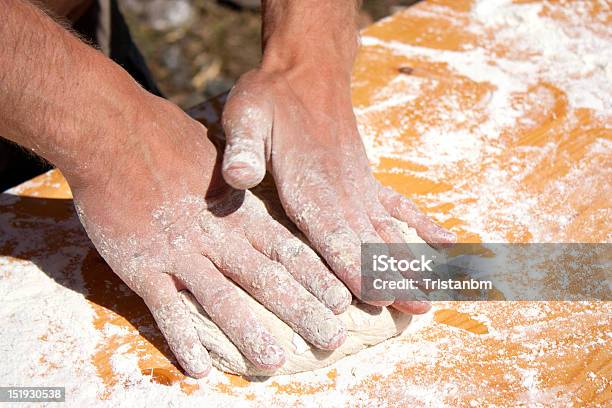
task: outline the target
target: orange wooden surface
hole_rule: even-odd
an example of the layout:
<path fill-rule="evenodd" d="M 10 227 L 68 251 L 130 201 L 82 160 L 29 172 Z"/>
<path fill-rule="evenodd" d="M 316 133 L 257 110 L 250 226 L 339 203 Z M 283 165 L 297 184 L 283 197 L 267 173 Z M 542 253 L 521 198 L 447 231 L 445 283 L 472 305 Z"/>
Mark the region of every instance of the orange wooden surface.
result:
<path fill-rule="evenodd" d="M 177 367 L 143 302 L 133 294 L 124 294 L 120 280 L 115 276 L 92 249 L 82 262 L 81 270 L 88 293 L 85 297 L 96 315 L 92 323 L 102 335 L 91 361 L 107 389 L 97 397 L 107 399 L 118 386 L 128 388 L 114 372 L 111 360 L 118 349 L 137 357 L 140 370 L 155 383 L 179 387 L 185 395 L 197 396 L 204 386 L 255 405 L 298 403 L 302 396 L 315 404 L 343 383 L 343 390 L 354 395 L 356 405 L 423 406 L 432 402 L 418 392 L 431 393 L 441 405 L 453 406 L 582 405 L 607 405 L 612 397 L 612 368 L 610 342 L 612 311 L 608 302 L 563 302 L 437 303 L 432 324 L 420 330 L 418 338 L 401 338 L 396 341 L 431 349 L 431 357 L 398 360 L 392 371 L 352 380 L 332 367 L 316 382 L 270 380 L 262 386 L 239 376 L 225 375 L 225 381 L 207 379 L 197 382 L 187 379 Z M 496 147 L 476 166 L 464 160 L 442 165 L 437 172 L 422 161 L 412 161 L 384 151 L 372 160 L 378 180 L 413 198 L 419 207 L 459 234 L 460 241 L 479 241 L 494 238 L 510 242 L 602 242 L 610 240 L 612 152 L 590 149 L 597 141 L 611 139 L 610 113 L 572 106 L 561 83 L 535 80 L 523 91 L 511 95 L 522 118 L 510 127 L 499 127 L 499 135 L 485 142 Z M 495 91 L 496 85 L 484 80 L 480 82 L 458 73 L 450 65 L 422 55 L 391 52 L 384 44 L 393 42 L 448 53 L 482 48 L 500 56 L 513 52 L 510 44 L 490 49 L 492 42 L 467 28 L 471 21 L 471 1 L 438 0 L 420 4 L 364 30 L 364 43 L 354 71 L 353 100 L 361 127 L 369 134 L 371 147 L 384 145 L 393 132 L 393 146 L 408 151 L 423 142 L 421 130 L 435 128 L 474 130 L 488 119 L 482 100 Z M 51 216 L 59 220 L 74 217 L 68 187 L 60 174 L 55 171 L 31 181 L 17 190 L 23 200 L 0 205 L 0 210 L 15 213 L 16 219 L 31 222 L 31 232 L 37 233 L 36 217 Z M 500 172 L 521 175 L 517 183 L 508 186 L 495 200 L 496 190 L 483 175 L 493 167 Z M 222 103 L 213 100 L 193 111 L 214 133 Z M 610 9 L 605 2 L 591 2 L 586 12 L 577 17 L 586 28 L 595 16 L 610 18 Z M 49 236 L 48 247 L 17 257 L 26 260 L 52 254 L 63 245 L 61 228 L 54 237 Z M 103 329 L 107 323 L 126 329 L 123 335 L 103 334 Z M 407 92 L 400 77 L 418 81 L 419 92 Z M 528 153 L 551 144 L 555 148 L 535 159 Z M 556 19 L 566 18 L 548 5 L 541 11 Z M 405 102 L 385 103 L 403 92 L 409 97 Z M 259 393 L 263 386 L 275 393 L 272 401 Z M 1 248 L 0 256 L 12 256 L 10 247 Z M 579 182 L 571 176 L 578 166 L 581 172 Z M 452 114 L 458 111 L 470 113 L 467 119 Z M 479 207 L 478 217 L 464 210 Z M 521 198 L 530 203 L 528 208 L 520 207 Z M 527 213 L 528 218 L 513 215 Z M 567 218 L 562 224 L 555 219 Z"/>

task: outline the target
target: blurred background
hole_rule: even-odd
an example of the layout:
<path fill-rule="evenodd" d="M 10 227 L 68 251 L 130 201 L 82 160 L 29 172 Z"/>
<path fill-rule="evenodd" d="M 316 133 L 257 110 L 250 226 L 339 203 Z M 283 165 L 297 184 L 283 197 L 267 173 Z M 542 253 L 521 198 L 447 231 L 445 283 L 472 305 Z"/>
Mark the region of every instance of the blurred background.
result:
<path fill-rule="evenodd" d="M 260 0 L 120 0 L 119 4 L 130 27 L 134 39 L 145 57 L 153 75 L 164 95 L 182 107 L 186 108 L 229 89 L 241 74 L 257 66 L 261 56 L 260 25 Z M 419 0 L 364 0 L 359 17 L 359 26 L 363 27 Z"/>

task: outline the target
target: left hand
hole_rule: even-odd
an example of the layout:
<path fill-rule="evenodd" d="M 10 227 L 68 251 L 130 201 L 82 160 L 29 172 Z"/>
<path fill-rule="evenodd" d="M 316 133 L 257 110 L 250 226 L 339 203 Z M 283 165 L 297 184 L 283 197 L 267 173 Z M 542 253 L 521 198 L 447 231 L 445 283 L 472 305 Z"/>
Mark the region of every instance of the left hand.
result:
<path fill-rule="evenodd" d="M 415 229 L 421 238 L 433 245 L 447 245 L 455 242 L 455 235 L 441 227 L 420 211 L 410 200 L 380 184 L 372 174 L 352 109 L 349 79 L 321 69 L 311 69 L 300 67 L 275 71 L 262 68 L 246 73 L 231 91 L 223 115 L 223 125 L 227 140 L 222 169 L 225 180 L 235 188 L 246 189 L 255 186 L 263 179 L 267 166 L 274 178 L 282 204 L 288 216 L 308 238 L 336 274 L 357 297 L 361 298 L 360 244 L 380 242 L 393 243 L 403 242 L 402 236 L 391 217 L 397 218 Z M 392 304 L 398 309 L 408 313 L 426 313 L 430 308 L 429 303 L 418 301 L 367 301 L 380 306 Z"/>

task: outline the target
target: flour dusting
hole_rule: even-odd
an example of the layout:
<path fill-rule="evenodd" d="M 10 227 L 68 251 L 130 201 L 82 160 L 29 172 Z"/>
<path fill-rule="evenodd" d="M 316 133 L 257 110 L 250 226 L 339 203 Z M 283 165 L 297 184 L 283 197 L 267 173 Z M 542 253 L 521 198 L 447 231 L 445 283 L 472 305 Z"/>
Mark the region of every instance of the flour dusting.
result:
<path fill-rule="evenodd" d="M 583 406 L 609 392 L 611 379 L 601 367 L 610 359 L 612 305 L 608 302 L 437 302 L 409 336 L 401 336 L 348 357 L 330 367 L 306 373 L 272 378 L 242 379 L 213 369 L 208 377 L 196 381 L 171 372 L 163 343 L 151 346 L 160 333 L 148 316 L 131 317 L 119 304 L 137 307 L 127 286 L 108 275 L 89 276 L 93 252 L 69 200 L 42 199 L 37 189 L 63 189 L 51 173 L 0 195 L 0 294 L 1 298 L 0 378 L 2 385 L 39 386 L 65 386 L 70 406 L 277 406 L 547 406 Z M 467 13 L 425 2 L 379 22 L 362 34 L 362 56 L 369 69 L 356 71 L 353 84 L 359 127 L 377 175 L 400 188 L 431 182 L 435 187 L 412 197 L 426 212 L 468 237 L 476 236 L 484 241 L 557 242 L 610 241 L 612 159 L 611 124 L 612 82 L 612 31 L 608 1 L 538 2 L 515 3 L 507 0 L 478 0 Z M 420 21 L 425 27 L 414 39 L 394 25 L 398 18 Z M 218 127 L 218 109 L 208 103 L 199 111 Z M 485 331 L 475 332 L 455 324 L 466 316 Z M 90 279 L 109 291 L 98 298 L 87 283 Z M 456 46 L 441 41 L 450 34 L 467 39 Z M 149 346 L 161 352 L 140 355 Z M 186 241 L 177 236 L 174 246 L 184 245 Z"/>

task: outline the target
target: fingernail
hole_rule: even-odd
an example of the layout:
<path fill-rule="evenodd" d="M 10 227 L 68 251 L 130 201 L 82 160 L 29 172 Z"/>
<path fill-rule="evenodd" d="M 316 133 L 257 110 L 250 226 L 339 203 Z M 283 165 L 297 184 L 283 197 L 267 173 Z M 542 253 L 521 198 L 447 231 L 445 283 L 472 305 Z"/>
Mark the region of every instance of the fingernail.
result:
<path fill-rule="evenodd" d="M 260 158 L 253 152 L 244 150 L 237 153 L 231 153 L 225 156 L 226 157 L 223 164 L 223 168 L 225 171 L 229 171 L 236 172 L 234 171 L 242 172 L 255 173 L 262 165 Z"/>
<path fill-rule="evenodd" d="M 234 154 L 230 151 L 225 156 L 223 163 L 223 173 L 226 181 L 236 188 L 248 188 L 259 183 L 265 176 L 266 169 L 260 157 L 254 152 L 247 150 L 243 150 Z"/>

